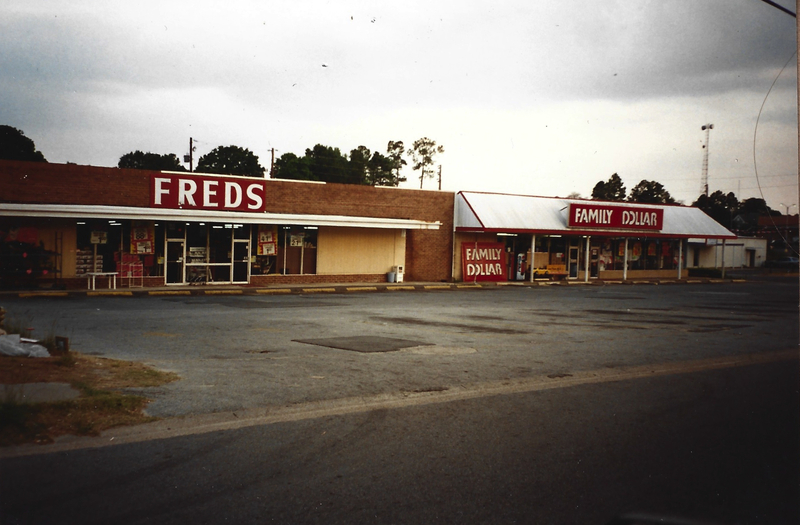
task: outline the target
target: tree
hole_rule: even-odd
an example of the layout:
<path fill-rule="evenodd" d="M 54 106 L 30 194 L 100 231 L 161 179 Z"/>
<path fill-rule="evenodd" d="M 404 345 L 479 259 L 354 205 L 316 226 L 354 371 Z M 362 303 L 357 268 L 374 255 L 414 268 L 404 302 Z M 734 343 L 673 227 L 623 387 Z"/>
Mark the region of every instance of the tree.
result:
<path fill-rule="evenodd" d="M 349 165 L 350 173 L 348 177 L 353 184 L 368 184 L 369 182 L 368 168 L 371 158 L 371 151 L 366 147 L 362 145 L 355 149 L 350 151 Z"/>
<path fill-rule="evenodd" d="M 405 151 L 404 143 L 401 141 L 389 141 L 387 147 L 387 154 L 392 163 L 392 167 L 391 168 L 394 173 L 394 184 L 389 185 L 397 186 L 401 182 L 406 182 L 406 177 L 400 177 L 400 170 L 408 163 L 401 157 Z"/>
<path fill-rule="evenodd" d="M 358 184 L 357 176 L 350 167 L 348 159 L 336 148 L 317 144 L 311 149 L 306 149 L 305 155 L 311 172 L 312 180 L 334 183 L 353 184 Z"/>
<path fill-rule="evenodd" d="M 0 159 L 40 162 L 47 162 L 43 154 L 35 148 L 35 144 L 33 140 L 25 136 L 22 131 L 10 126 L 4 125 L 0 125 Z"/>
<path fill-rule="evenodd" d="M 260 177 L 264 176 L 265 168 L 260 165 L 258 157 L 248 149 L 244 149 L 240 147 L 231 145 L 232 146 L 219 146 L 199 159 L 196 171 L 202 173 L 208 173 L 232 175 Z"/>
<path fill-rule="evenodd" d="M 592 200 L 618 201 L 624 201 L 626 196 L 626 189 L 621 179 L 617 173 L 614 173 L 607 182 L 599 181 L 592 190 Z"/>
<path fill-rule="evenodd" d="M 779 211 L 771 209 L 767 204 L 765 200 L 760 198 L 749 198 L 741 202 L 739 210 L 740 213 L 756 213 L 763 216 L 773 216 L 782 215 Z"/>
<path fill-rule="evenodd" d="M 145 153 L 138 150 L 128 153 L 119 158 L 118 168 L 137 169 L 160 171 L 186 171 L 185 168 L 175 154 L 165 154 L 161 155 L 149 152 Z"/>
<path fill-rule="evenodd" d="M 663 185 L 655 181 L 643 180 L 631 190 L 628 200 L 630 202 L 658 204 L 668 204 L 675 203 L 675 201 Z"/>
<path fill-rule="evenodd" d="M 414 142 L 411 149 L 406 153 L 412 157 L 413 164 L 412 169 L 415 171 L 420 169 L 420 189 L 422 189 L 425 178 L 434 178 L 434 172 L 433 167 L 435 155 L 445 152 L 443 146 L 437 146 L 435 141 L 426 137 L 424 137 Z"/>
<path fill-rule="evenodd" d="M 392 186 L 396 187 L 406 178 L 398 178 L 394 171 L 395 162 L 389 157 L 385 156 L 379 152 L 374 152 L 368 163 L 368 172 L 367 183 L 374 186 Z"/>
<path fill-rule="evenodd" d="M 311 171 L 307 161 L 306 157 L 298 157 L 293 153 L 285 153 L 275 161 L 273 174 L 273 178 L 279 179 L 296 180 L 313 180 Z"/>
<path fill-rule="evenodd" d="M 732 226 L 732 221 L 740 206 L 740 203 L 733 192 L 726 194 L 718 190 L 710 195 L 701 194 L 692 206 L 700 209 L 723 226 L 730 229 Z"/>

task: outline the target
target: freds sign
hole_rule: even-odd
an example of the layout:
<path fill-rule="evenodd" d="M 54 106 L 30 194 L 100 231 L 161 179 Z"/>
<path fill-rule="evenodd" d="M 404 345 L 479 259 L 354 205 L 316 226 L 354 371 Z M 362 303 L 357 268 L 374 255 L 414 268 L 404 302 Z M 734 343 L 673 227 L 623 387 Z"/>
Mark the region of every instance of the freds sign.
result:
<path fill-rule="evenodd" d="M 211 175 L 181 174 L 169 174 L 162 173 L 151 175 L 150 206 L 160 208 L 258 212 L 264 211 L 266 203 L 266 180 L 243 177 L 224 177 Z"/>

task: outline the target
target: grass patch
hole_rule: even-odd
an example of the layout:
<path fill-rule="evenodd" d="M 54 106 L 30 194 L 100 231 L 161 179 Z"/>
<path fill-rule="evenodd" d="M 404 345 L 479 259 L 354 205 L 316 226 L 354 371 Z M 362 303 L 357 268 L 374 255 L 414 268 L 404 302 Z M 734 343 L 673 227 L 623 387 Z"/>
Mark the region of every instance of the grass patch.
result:
<path fill-rule="evenodd" d="M 47 382 L 68 383 L 82 393 L 78 399 L 49 403 L 23 404 L 6 390 L 0 404 L 0 447 L 28 443 L 49 443 L 59 436 L 70 434 L 77 435 L 96 435 L 104 430 L 119 426 L 143 423 L 156 419 L 143 414 L 149 400 L 143 397 L 122 393 L 120 389 L 158 386 L 180 379 L 176 374 L 157 370 L 140 363 L 88 356 L 72 352 L 62 355 L 48 358 L 0 357 L 0 384 L 7 385 Z"/>

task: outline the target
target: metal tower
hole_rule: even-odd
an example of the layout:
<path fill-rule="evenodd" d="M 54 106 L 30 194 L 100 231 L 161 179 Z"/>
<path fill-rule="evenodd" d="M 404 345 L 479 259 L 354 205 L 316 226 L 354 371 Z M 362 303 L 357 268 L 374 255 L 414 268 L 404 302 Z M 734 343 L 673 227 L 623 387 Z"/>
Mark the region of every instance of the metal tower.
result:
<path fill-rule="evenodd" d="M 700 129 L 705 131 L 705 143 L 703 146 L 704 151 L 702 169 L 701 192 L 703 192 L 706 197 L 708 197 L 708 162 L 709 146 L 710 130 L 714 128 L 713 124 L 705 124 Z"/>

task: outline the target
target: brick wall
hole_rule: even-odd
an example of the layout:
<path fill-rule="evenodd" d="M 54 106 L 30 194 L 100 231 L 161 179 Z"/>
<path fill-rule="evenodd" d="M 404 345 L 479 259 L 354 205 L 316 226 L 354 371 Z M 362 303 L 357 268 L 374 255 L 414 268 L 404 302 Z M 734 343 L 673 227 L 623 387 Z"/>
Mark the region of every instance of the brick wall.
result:
<path fill-rule="evenodd" d="M 418 281 L 446 281 L 451 279 L 451 269 L 454 193 L 446 192 L 335 184 L 321 184 L 274 180 L 269 179 L 267 184 L 266 211 L 273 213 L 358 216 L 362 217 L 407 219 L 441 223 L 439 230 L 408 230 L 406 243 L 406 279 Z M 0 160 L 0 202 L 9 203 L 91 205 L 150 207 L 150 183 L 151 171 L 46 163 L 38 163 Z"/>

